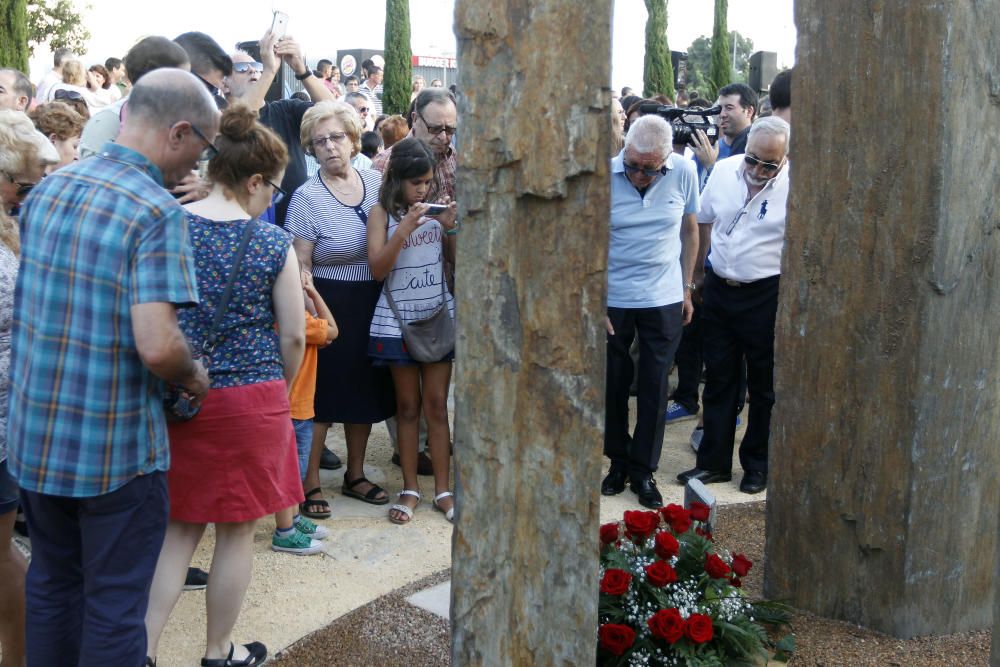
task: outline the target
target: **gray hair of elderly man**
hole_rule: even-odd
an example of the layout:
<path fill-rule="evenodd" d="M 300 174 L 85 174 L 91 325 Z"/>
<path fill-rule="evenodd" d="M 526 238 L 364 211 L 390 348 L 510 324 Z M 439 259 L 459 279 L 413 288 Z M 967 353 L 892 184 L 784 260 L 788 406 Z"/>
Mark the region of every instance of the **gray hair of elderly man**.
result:
<path fill-rule="evenodd" d="M 209 125 L 218 113 L 216 104 L 204 85 L 192 74 L 183 70 L 172 68 L 160 68 L 150 72 L 135 84 L 129 97 L 126 125 L 133 119 L 144 124 L 169 127 L 180 121 L 187 121 L 202 127 Z"/>
<path fill-rule="evenodd" d="M 656 115 L 642 116 L 631 123 L 625 139 L 625 150 L 641 153 L 650 153 L 659 152 L 665 159 L 672 151 L 672 145 L 673 135 L 671 126 L 666 120 Z"/>
<path fill-rule="evenodd" d="M 751 126 L 748 138 L 748 143 L 753 140 L 755 136 L 762 135 L 779 136 L 784 137 L 786 153 L 790 139 L 790 125 L 784 120 L 779 117 L 773 115 L 757 119 Z"/>

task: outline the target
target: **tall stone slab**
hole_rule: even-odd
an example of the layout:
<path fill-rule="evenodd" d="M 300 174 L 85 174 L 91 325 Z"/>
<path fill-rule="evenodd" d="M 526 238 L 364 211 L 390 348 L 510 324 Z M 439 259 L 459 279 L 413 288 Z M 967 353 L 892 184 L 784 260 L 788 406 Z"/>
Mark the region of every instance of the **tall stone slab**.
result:
<path fill-rule="evenodd" d="M 597 541 L 604 403 L 606 266 L 609 202 L 610 0 L 509 0 L 457 0 L 455 14 L 459 67 L 459 152 L 458 195 L 462 225 L 458 246 L 455 464 L 459 502 L 453 546 L 452 593 L 453 665 L 592 665 L 596 649 L 597 605 Z"/>
<path fill-rule="evenodd" d="M 841 618 L 903 637 L 990 627 L 992 616 L 1000 472 L 1000 413 L 998 409 L 1000 281 L 999 142 L 1000 112 L 1000 9 L 995 1 L 921 2 L 862 0 L 851 4 L 796 0 L 798 42 L 792 125 L 792 190 L 776 337 L 776 405 L 770 461 L 765 592 L 826 616 Z"/>

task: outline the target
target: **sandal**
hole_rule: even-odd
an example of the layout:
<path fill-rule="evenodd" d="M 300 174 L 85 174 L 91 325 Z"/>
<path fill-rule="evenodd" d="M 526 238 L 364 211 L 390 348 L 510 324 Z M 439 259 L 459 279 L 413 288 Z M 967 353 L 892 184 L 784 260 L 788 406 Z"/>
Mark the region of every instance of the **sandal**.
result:
<path fill-rule="evenodd" d="M 443 513 L 449 522 L 454 522 L 454 512 L 455 514 L 454 499 L 453 502 L 452 507 L 447 510 L 442 509 L 442 507 L 437 503 L 445 498 L 450 497 L 454 498 L 454 494 L 449 491 L 445 491 L 436 495 L 433 500 L 433 504 L 434 508 Z"/>
<path fill-rule="evenodd" d="M 381 498 L 378 497 L 380 493 L 384 494 L 385 490 L 381 487 L 371 482 L 362 476 L 350 482 L 345 472 L 342 494 L 375 505 L 383 505 L 389 502 L 388 494 Z M 364 494 L 353 490 L 357 485 L 367 483 L 373 486 L 368 492 Z"/>
<path fill-rule="evenodd" d="M 324 498 L 314 499 L 310 499 L 310 496 L 318 493 L 322 493 L 321 487 L 317 487 L 304 493 L 305 501 L 299 504 L 300 514 L 310 518 L 319 519 L 325 519 L 330 518 L 332 512 L 328 501 Z M 309 507 L 320 507 L 323 509 L 317 510 L 308 510 Z"/>
<path fill-rule="evenodd" d="M 216 659 L 202 658 L 200 663 L 202 667 L 254 667 L 263 663 L 267 657 L 267 650 L 264 644 L 257 642 L 243 645 L 249 651 L 248 655 L 245 659 L 238 661 L 234 661 L 235 645 L 231 643 L 231 647 L 228 656 L 223 659 Z"/>
<path fill-rule="evenodd" d="M 396 524 L 402 524 L 409 523 L 412 519 L 415 507 L 411 508 L 401 503 L 398 503 L 391 506 L 389 517 L 390 521 Z M 421 498 L 420 492 L 404 489 L 397 494 L 400 498 L 405 495 L 413 496 L 417 498 L 418 505 Z M 405 515 L 407 519 L 397 519 L 392 516 L 393 511 L 399 512 Z"/>

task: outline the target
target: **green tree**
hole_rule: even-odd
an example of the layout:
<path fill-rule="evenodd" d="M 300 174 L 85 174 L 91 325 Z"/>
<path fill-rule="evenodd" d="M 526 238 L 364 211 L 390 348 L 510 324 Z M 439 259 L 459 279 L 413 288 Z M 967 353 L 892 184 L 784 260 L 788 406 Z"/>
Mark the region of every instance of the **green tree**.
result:
<path fill-rule="evenodd" d="M 749 81 L 749 57 L 754 51 L 753 41 L 750 39 L 741 35 L 738 31 L 730 31 L 729 36 L 730 41 L 729 46 L 731 56 L 735 48 L 735 67 L 732 72 L 731 81 L 746 83 Z"/>
<path fill-rule="evenodd" d="M 26 0 L 0 0 L 0 56 L 0 66 L 14 68 L 27 73 L 29 53 L 28 49 L 27 12 L 27 5 Z"/>
<path fill-rule="evenodd" d="M 731 54 L 729 50 L 729 45 L 727 25 L 728 0 L 715 0 L 714 23 L 711 54 L 711 66 L 708 77 L 709 91 L 712 99 L 716 98 L 719 89 L 731 82 Z"/>
<path fill-rule="evenodd" d="M 47 43 L 50 49 L 69 48 L 76 53 L 84 53 L 91 36 L 85 25 L 72 0 L 27 0 L 27 48 L 32 55 L 35 47 Z M 90 9 L 89 4 L 84 9 Z"/>
<path fill-rule="evenodd" d="M 688 90 L 696 90 L 703 96 L 707 97 L 710 93 L 709 76 L 712 59 L 712 40 L 708 37 L 703 35 L 695 39 L 687 49 L 687 74 L 686 81 Z M 730 81 L 748 82 L 749 56 L 754 52 L 753 40 L 743 36 L 737 31 L 730 31 L 730 45 L 736 43 L 736 67 L 730 79 Z M 730 49 L 730 65 L 732 56 Z"/>
<path fill-rule="evenodd" d="M 385 45 L 384 57 L 385 61 L 382 102 L 383 112 L 387 114 L 399 114 L 406 115 L 410 104 L 412 64 L 410 22 L 409 13 L 409 0 L 386 0 Z"/>
<path fill-rule="evenodd" d="M 649 98 L 661 93 L 669 97 L 674 98 L 674 76 L 671 59 L 671 55 L 667 39 L 667 0 L 644 0 L 648 15 L 645 32 L 644 85 L 643 97 Z"/>

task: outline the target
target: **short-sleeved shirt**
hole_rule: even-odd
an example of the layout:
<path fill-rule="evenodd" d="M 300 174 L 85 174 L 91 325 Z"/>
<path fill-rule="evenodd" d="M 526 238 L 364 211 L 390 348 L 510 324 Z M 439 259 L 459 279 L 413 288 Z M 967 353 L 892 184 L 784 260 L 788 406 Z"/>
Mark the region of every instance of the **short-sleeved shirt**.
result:
<path fill-rule="evenodd" d="M 367 240 L 367 216 L 378 200 L 382 174 L 376 171 L 358 170 L 365 191 L 361 203 L 356 206 L 343 204 L 329 189 L 318 174 L 309 180 L 292 195 L 285 228 L 297 238 L 313 243 L 312 272 L 314 276 L 323 279 L 347 281 L 369 281 L 373 279 L 368 263 Z"/>
<path fill-rule="evenodd" d="M 36 187 L 23 206 L 20 220 L 22 244 L 21 265 L 16 287 L 11 368 L 9 448 L 10 471 L 23 489 L 50 495 L 88 497 L 109 493 L 141 474 L 168 469 L 169 451 L 162 402 L 164 384 L 141 363 L 136 347 L 130 307 L 148 303 L 196 304 L 198 296 L 194 263 L 183 209 L 164 188 L 160 170 L 142 155 L 118 144 L 106 144 L 98 155 L 53 173 Z"/>
<path fill-rule="evenodd" d="M 305 327 L 306 343 L 304 355 L 300 368 L 289 389 L 289 399 L 291 418 L 297 420 L 309 420 L 315 416 L 314 403 L 316 388 L 318 352 L 320 346 L 326 344 L 329 325 L 326 319 L 313 316 L 306 310 L 305 315 Z"/>
<path fill-rule="evenodd" d="M 680 302 L 684 299 L 683 277 L 680 264 L 681 242 L 680 238 L 682 215 L 697 213 L 699 206 L 697 174 L 693 163 L 675 154 L 668 156 L 666 174 L 657 177 L 642 195 L 629 180 L 624 169 L 624 150 L 612 159 L 610 238 L 608 260 L 608 306 L 620 308 L 645 308 L 662 306 Z"/>
<path fill-rule="evenodd" d="M 288 149 L 289 159 L 281 185 L 285 192 L 292 193 L 308 179 L 306 156 L 301 147 L 300 135 L 302 119 L 306 111 L 313 106 L 313 103 L 295 99 L 283 99 L 266 103 L 259 111 L 260 122 L 275 132 L 285 143 Z M 284 226 L 290 199 L 285 197 L 275 205 L 275 222 L 280 226 Z"/>
<path fill-rule="evenodd" d="M 206 363 L 213 389 L 240 386 L 283 379 L 283 366 L 275 320 L 272 293 L 278 275 L 284 267 L 291 244 L 291 235 L 274 225 L 257 224 L 240 264 L 229 302 L 218 328 L 215 347 Z M 183 310 L 178 317 L 180 326 L 195 351 L 202 350 L 233 267 L 237 251 L 248 220 L 215 221 L 188 213 L 189 233 L 196 260 L 198 287 L 201 301 L 198 307 Z"/>

